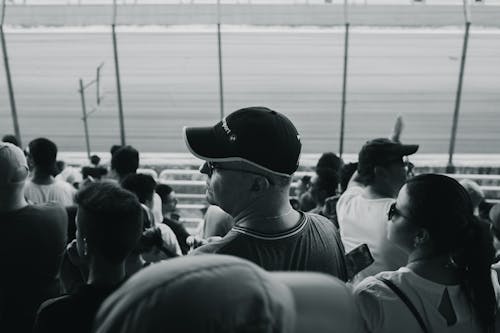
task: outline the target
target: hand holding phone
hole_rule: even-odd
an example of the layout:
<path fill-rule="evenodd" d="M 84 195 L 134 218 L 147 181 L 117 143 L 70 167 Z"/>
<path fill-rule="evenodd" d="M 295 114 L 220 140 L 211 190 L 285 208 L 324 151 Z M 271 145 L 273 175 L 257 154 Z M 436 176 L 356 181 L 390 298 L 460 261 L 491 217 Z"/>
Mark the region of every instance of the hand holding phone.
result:
<path fill-rule="evenodd" d="M 348 280 L 350 280 L 358 273 L 362 270 L 371 265 L 374 261 L 368 246 L 367 244 L 361 244 L 355 248 L 345 255 L 347 270 Z"/>

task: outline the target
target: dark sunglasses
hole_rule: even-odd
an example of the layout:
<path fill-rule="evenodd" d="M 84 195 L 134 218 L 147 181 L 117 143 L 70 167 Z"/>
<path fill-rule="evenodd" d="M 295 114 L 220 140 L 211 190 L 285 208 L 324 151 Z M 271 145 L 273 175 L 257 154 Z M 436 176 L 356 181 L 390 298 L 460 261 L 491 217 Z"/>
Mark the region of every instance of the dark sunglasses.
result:
<path fill-rule="evenodd" d="M 208 161 L 204 163 L 200 169 L 200 172 L 204 173 L 211 177 L 216 169 L 221 170 L 240 172 L 249 174 L 258 175 L 263 177 L 266 178 L 271 185 L 274 185 L 274 182 L 267 176 L 263 174 L 252 171 L 242 169 L 234 168 L 230 168 L 223 166 L 222 167 L 219 163 L 213 162 L 208 162 Z"/>
<path fill-rule="evenodd" d="M 407 219 L 411 219 L 409 217 L 401 213 L 401 211 L 396 207 L 396 203 L 395 202 L 391 204 L 389 210 L 387 214 L 388 220 L 393 220 L 391 219 L 395 216 L 399 216 L 403 217 Z"/>

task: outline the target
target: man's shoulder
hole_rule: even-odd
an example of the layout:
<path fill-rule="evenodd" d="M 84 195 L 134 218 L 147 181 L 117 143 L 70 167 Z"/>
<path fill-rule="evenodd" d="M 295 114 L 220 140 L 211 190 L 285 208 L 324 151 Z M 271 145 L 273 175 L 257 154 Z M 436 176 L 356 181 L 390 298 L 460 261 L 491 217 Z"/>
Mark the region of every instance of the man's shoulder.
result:
<path fill-rule="evenodd" d="M 326 217 L 318 214 L 309 212 L 305 212 L 304 215 L 305 220 L 306 218 L 306 223 L 309 223 L 315 225 L 319 225 L 323 227 L 323 228 L 332 229 L 336 229 L 335 225 Z"/>
<path fill-rule="evenodd" d="M 73 308 L 75 296 L 71 295 L 65 295 L 55 298 L 49 299 L 43 302 L 39 308 L 37 316 L 37 320 L 46 322 L 49 321 L 61 320 L 66 315 L 73 312 Z"/>

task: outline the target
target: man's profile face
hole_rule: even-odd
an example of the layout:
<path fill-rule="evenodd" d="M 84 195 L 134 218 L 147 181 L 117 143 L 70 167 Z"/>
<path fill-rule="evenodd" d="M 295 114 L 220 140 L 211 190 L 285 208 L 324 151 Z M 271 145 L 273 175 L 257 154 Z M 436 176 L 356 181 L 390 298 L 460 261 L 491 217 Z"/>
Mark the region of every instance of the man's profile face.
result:
<path fill-rule="evenodd" d="M 217 205 L 225 211 L 230 213 L 250 195 L 250 190 L 252 181 L 250 173 L 236 163 L 232 162 L 222 162 L 212 163 L 206 162 L 199 171 L 207 175 L 207 179 L 206 198 L 209 203 L 213 205 Z"/>

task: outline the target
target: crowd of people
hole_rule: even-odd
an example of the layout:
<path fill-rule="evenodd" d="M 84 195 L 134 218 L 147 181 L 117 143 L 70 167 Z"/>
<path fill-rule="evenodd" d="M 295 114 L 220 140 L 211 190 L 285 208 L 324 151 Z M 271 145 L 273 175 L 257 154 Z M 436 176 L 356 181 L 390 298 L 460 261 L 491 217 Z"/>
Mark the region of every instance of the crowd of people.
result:
<path fill-rule="evenodd" d="M 208 206 L 201 235 L 189 235 L 176 208 L 176 192 L 168 184 L 158 183 L 152 176 L 138 173 L 140 154 L 133 146 L 112 146 L 109 171 L 94 154 L 89 165 L 75 171 L 57 160 L 57 144 L 46 138 L 33 139 L 25 149 L 18 146 L 14 136 L 5 136 L 0 144 L 0 259 L 4 265 L 0 277 L 0 332 L 156 332 L 160 331 L 197 332 L 500 332 L 500 263 L 500 205 L 487 204 L 480 187 L 469 179 L 461 182 L 441 174 L 415 174 L 408 157 L 418 152 L 419 145 L 401 143 L 402 119 L 398 118 L 393 133 L 387 138 L 373 138 L 360 147 L 358 162 L 345 164 L 335 153 L 324 153 L 315 167 L 313 176 L 302 176 L 292 188 L 293 177 L 298 168 L 302 144 L 297 128 L 285 115 L 264 107 L 249 107 L 233 112 L 213 126 L 183 128 L 186 149 L 204 162 L 199 171 L 206 175 L 206 197 Z"/>

